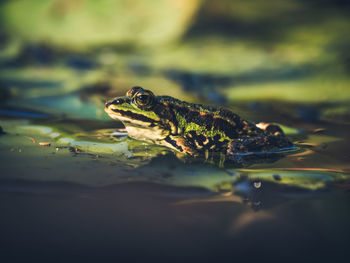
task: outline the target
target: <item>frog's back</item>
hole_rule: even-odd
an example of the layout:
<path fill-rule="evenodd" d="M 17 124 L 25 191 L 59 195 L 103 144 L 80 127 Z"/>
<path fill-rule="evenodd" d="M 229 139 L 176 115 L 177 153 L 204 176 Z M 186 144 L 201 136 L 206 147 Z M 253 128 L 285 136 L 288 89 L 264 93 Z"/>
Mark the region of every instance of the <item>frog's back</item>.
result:
<path fill-rule="evenodd" d="M 162 115 L 171 122 L 178 126 L 185 133 L 191 133 L 195 132 L 212 137 L 220 133 L 221 140 L 232 140 L 244 136 L 255 136 L 264 132 L 254 124 L 241 118 L 241 117 L 229 110 L 223 108 L 207 106 L 199 104 L 188 103 L 168 96 L 158 96 L 157 99 L 159 103 L 158 108 L 156 104 L 154 110 L 155 112 Z"/>
<path fill-rule="evenodd" d="M 176 142 L 183 144 L 186 149 L 196 149 L 197 151 L 212 150 L 220 151 L 224 150 L 231 155 L 236 152 L 256 152 L 291 147 L 292 143 L 285 136 L 280 128 L 275 125 L 266 125 L 263 129 L 253 123 L 243 119 L 238 115 L 227 109 L 196 104 L 186 102 L 167 96 L 157 96 L 158 105 L 155 106 L 154 111 L 159 114 L 163 115 L 163 118 L 167 119 L 170 126 L 177 127 L 175 135 L 179 135 L 183 138 Z"/>

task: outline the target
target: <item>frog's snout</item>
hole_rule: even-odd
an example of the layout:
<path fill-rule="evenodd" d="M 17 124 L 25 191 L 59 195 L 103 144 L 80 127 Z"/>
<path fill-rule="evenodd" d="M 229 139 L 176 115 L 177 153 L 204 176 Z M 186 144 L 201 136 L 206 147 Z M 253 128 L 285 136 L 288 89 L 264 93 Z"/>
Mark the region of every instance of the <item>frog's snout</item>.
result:
<path fill-rule="evenodd" d="M 105 104 L 105 109 L 106 109 L 110 108 L 108 107 L 113 104 L 113 100 L 109 101 L 108 100 Z"/>
<path fill-rule="evenodd" d="M 106 102 L 105 105 L 105 109 L 107 109 L 112 105 L 119 105 L 125 103 L 129 103 L 129 99 L 127 98 L 123 98 L 123 97 L 121 98 L 116 98 Z"/>

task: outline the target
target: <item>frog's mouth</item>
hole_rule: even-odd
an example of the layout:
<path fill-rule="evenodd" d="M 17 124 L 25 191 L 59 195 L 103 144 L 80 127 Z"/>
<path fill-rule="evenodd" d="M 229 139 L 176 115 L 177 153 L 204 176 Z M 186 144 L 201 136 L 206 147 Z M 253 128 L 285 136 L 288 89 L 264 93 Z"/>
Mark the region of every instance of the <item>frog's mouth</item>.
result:
<path fill-rule="evenodd" d="M 155 125 L 155 121 L 152 119 L 140 114 L 135 113 L 131 111 L 127 110 L 114 109 L 108 108 L 110 109 L 106 109 L 106 111 L 109 115 L 111 117 L 114 119 L 115 119 L 125 122 L 123 121 L 134 122 L 142 122 L 149 125 L 151 124 Z"/>
<path fill-rule="evenodd" d="M 130 111 L 132 110 L 114 108 L 106 103 L 105 110 L 111 118 L 121 121 L 124 125 L 130 137 L 155 143 L 160 140 L 163 140 L 165 136 L 164 134 L 164 130 L 161 129 L 155 120 L 141 114 Z"/>
<path fill-rule="evenodd" d="M 142 114 L 133 111 L 131 106 L 130 108 L 130 100 L 131 99 L 122 97 L 123 98 L 118 98 L 108 102 L 105 105 L 105 110 L 106 112 L 111 118 L 119 120 L 124 122 L 142 122 L 146 124 L 141 126 L 148 126 L 155 123 L 155 120 L 152 119 Z"/>

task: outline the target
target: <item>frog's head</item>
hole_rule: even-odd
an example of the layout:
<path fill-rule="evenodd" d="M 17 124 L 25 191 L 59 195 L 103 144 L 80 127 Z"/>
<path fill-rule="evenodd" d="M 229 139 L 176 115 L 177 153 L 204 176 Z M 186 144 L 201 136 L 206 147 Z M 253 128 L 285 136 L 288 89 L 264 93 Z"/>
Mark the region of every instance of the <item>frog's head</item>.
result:
<path fill-rule="evenodd" d="M 105 105 L 105 110 L 111 118 L 122 121 L 126 128 L 130 137 L 154 142 L 165 138 L 169 134 L 169 130 L 162 125 L 163 122 L 162 117 L 155 113 L 154 109 L 157 104 L 157 99 L 151 91 L 142 89 L 141 87 L 134 87 L 127 91 L 126 96 L 114 98 L 113 100 L 108 101 Z"/>

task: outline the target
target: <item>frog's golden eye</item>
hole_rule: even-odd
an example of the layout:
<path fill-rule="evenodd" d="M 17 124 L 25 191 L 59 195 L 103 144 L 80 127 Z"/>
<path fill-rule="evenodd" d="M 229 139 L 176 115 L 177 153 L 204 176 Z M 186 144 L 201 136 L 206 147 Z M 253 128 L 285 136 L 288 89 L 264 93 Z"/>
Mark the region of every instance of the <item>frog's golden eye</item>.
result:
<path fill-rule="evenodd" d="M 145 90 L 139 90 L 135 95 L 134 100 L 139 107 L 147 107 L 151 106 L 154 100 L 154 95 L 151 91 Z"/>
<path fill-rule="evenodd" d="M 136 86 L 134 87 L 133 87 L 127 91 L 126 96 L 133 97 L 138 91 L 143 90 L 142 87 Z"/>

